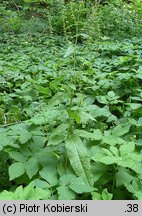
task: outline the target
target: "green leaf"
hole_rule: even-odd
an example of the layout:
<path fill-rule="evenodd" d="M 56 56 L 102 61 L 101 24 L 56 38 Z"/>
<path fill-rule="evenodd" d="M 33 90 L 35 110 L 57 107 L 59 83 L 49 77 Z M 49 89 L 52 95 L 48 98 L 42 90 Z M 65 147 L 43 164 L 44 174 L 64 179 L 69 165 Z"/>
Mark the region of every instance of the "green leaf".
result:
<path fill-rule="evenodd" d="M 126 124 L 116 126 L 116 127 L 112 129 L 112 135 L 115 136 L 119 137 L 129 132 L 131 124 L 130 123 L 126 123 Z"/>
<path fill-rule="evenodd" d="M 14 198 L 14 193 L 9 191 L 4 190 L 4 192 L 3 190 L 0 194 L 0 200 L 14 200 L 15 196 Z"/>
<path fill-rule="evenodd" d="M 116 163 L 117 163 L 117 159 L 114 157 L 106 156 L 102 158 L 97 160 L 98 161 L 104 164 L 109 165 Z"/>
<path fill-rule="evenodd" d="M 114 195 L 108 192 L 107 188 L 105 188 L 102 193 L 102 199 L 105 200 L 112 200 L 113 196 Z"/>
<path fill-rule="evenodd" d="M 78 111 L 73 110 L 69 110 L 68 112 L 69 116 L 77 122 L 77 124 L 80 124 L 81 120 L 80 115 L 79 117 Z"/>
<path fill-rule="evenodd" d="M 55 119 L 60 115 L 60 112 L 59 111 L 55 109 L 51 109 L 51 106 L 50 109 L 48 107 L 47 111 L 42 111 L 44 112 L 35 115 L 30 121 L 36 125 L 40 125 L 50 123 L 52 123 L 54 120 Z"/>
<path fill-rule="evenodd" d="M 142 200 L 142 181 L 140 180 L 135 178 L 132 182 L 132 183 L 127 185 L 126 187 L 129 192 L 133 194 L 135 199 Z"/>
<path fill-rule="evenodd" d="M 68 173 L 64 174 L 63 176 L 61 176 L 59 180 L 60 184 L 65 186 L 66 185 L 72 184 L 71 183 L 73 178 L 75 178 L 77 177 L 73 174 Z"/>
<path fill-rule="evenodd" d="M 88 183 L 86 183 L 82 177 L 76 177 L 78 178 L 73 178 L 71 184 L 69 186 L 71 189 L 77 193 L 85 193 L 90 192 L 94 190 L 93 186 L 92 188 Z"/>
<path fill-rule="evenodd" d="M 3 150 L 4 145 L 5 146 L 9 146 L 16 147 L 17 149 L 18 145 L 16 143 L 17 137 L 15 136 L 9 136 L 8 132 L 6 130 L 5 133 L 1 134 L 0 137 L 0 150 Z"/>
<path fill-rule="evenodd" d="M 10 157 L 16 161 L 21 162 L 25 162 L 27 160 L 27 156 L 26 158 L 22 153 L 15 151 L 10 151 L 9 153 Z"/>
<path fill-rule="evenodd" d="M 81 137 L 88 139 L 97 140 L 101 140 L 102 138 L 102 132 L 98 129 L 94 130 L 93 133 L 85 131 L 86 130 L 81 130 L 77 129 L 73 132 L 76 134 Z"/>
<path fill-rule="evenodd" d="M 59 135 L 55 135 L 50 137 L 48 142 L 48 146 L 53 145 L 57 145 L 61 143 L 65 140 L 65 138 L 64 134 L 57 134 Z"/>
<path fill-rule="evenodd" d="M 28 186 L 24 188 L 21 186 L 17 187 L 15 191 L 13 192 L 6 191 L 2 191 L 0 194 L 0 200 L 35 200 L 48 199 L 50 196 L 50 191 L 48 190 L 43 190 L 43 189 L 36 187 L 35 189 L 34 186 L 31 184 L 29 185 Z"/>
<path fill-rule="evenodd" d="M 118 148 L 114 147 L 115 146 L 110 146 L 110 150 L 113 154 L 114 155 L 117 157 L 119 157 L 119 152 Z"/>
<path fill-rule="evenodd" d="M 33 185 L 34 185 L 39 188 L 46 189 L 46 188 L 50 188 L 50 186 L 46 181 L 38 179 L 35 179 L 32 181 Z"/>
<path fill-rule="evenodd" d="M 95 182 L 97 182 L 103 175 L 106 176 L 107 175 L 108 167 L 108 166 L 101 163 L 95 163 L 94 166 L 92 166 L 94 181 Z"/>
<path fill-rule="evenodd" d="M 47 181 L 51 186 L 54 186 L 58 184 L 57 171 L 55 167 L 50 165 L 49 165 L 45 167 L 43 167 L 43 169 L 39 172 L 41 177 Z"/>
<path fill-rule="evenodd" d="M 12 180 L 24 174 L 25 173 L 25 169 L 24 164 L 25 163 L 17 162 L 13 164 L 9 167 L 9 172 L 10 180 Z"/>
<path fill-rule="evenodd" d="M 76 135 L 72 135 L 66 142 L 66 149 L 68 157 L 73 168 L 75 172 L 78 176 L 82 176 L 85 177 L 85 178 L 90 185 L 93 185 L 93 179 L 91 169 L 90 160 L 87 153 L 86 149 L 81 139 Z"/>
<path fill-rule="evenodd" d="M 118 187 L 124 185 L 130 184 L 130 183 L 134 178 L 127 169 L 126 169 L 122 167 L 120 167 L 119 170 L 116 175 L 116 186 Z"/>
<path fill-rule="evenodd" d="M 75 49 L 72 45 L 69 47 L 68 48 L 66 51 L 66 52 L 63 57 L 67 57 L 74 53 Z"/>
<path fill-rule="evenodd" d="M 20 136 L 19 140 L 21 144 L 23 144 L 27 142 L 29 141 L 27 140 L 30 140 L 32 136 L 32 133 L 26 130 L 21 130 L 23 131 L 19 131 L 20 135 Z"/>
<path fill-rule="evenodd" d="M 117 159 L 118 159 L 115 155 L 115 158 L 112 153 L 112 152 L 107 149 L 102 148 L 98 146 L 94 146 L 96 147 L 92 147 L 91 152 L 91 159 L 97 162 L 100 162 L 104 164 L 109 165 L 116 163 L 117 163 Z"/>
<path fill-rule="evenodd" d="M 88 124 L 86 123 L 91 120 L 91 121 L 95 121 L 96 123 L 96 120 L 91 114 L 84 111 L 82 111 L 78 114 L 81 120 L 79 121 L 84 124 Z"/>
<path fill-rule="evenodd" d="M 61 124 L 57 127 L 52 130 L 52 136 L 64 133 L 66 133 L 66 129 L 68 128 L 68 124 L 63 124 L 65 123 Z"/>
<path fill-rule="evenodd" d="M 25 166 L 26 172 L 30 179 L 38 172 L 39 168 L 39 163 L 37 158 L 33 157 L 29 159 L 25 164 Z"/>
<path fill-rule="evenodd" d="M 135 110 L 141 107 L 141 104 L 137 103 L 127 103 L 127 105 L 129 105 L 132 110 Z"/>
<path fill-rule="evenodd" d="M 44 190 L 40 188 L 36 187 L 35 189 L 34 187 L 32 184 L 30 185 L 29 186 L 24 188 L 23 193 L 21 199 L 26 200 L 33 200 L 48 199 L 50 196 L 50 190 L 48 189 L 45 190 L 44 188 Z"/>
<path fill-rule="evenodd" d="M 2 134 L 1 133 L 0 140 L 0 151 L 4 150 L 3 149 L 3 146 L 7 146 L 5 145 L 10 144 L 10 140 L 8 138 L 6 133 Z"/>
<path fill-rule="evenodd" d="M 39 86 L 38 87 L 38 91 L 42 94 L 44 95 L 51 96 L 52 94 L 51 90 L 47 87 Z"/>
<path fill-rule="evenodd" d="M 46 140 L 45 136 L 34 136 L 32 137 L 33 141 L 34 142 L 31 141 L 29 145 L 30 148 L 33 153 L 35 153 L 41 150 L 41 148 L 42 150 L 45 144 Z"/>
<path fill-rule="evenodd" d="M 141 116 L 138 120 L 137 125 L 138 126 L 142 126 L 142 118 Z"/>
<path fill-rule="evenodd" d="M 106 104 L 108 104 L 109 103 L 106 96 L 96 96 L 97 99 L 99 103 Z"/>
<path fill-rule="evenodd" d="M 111 114 L 109 110 L 109 107 L 108 106 L 104 106 L 103 108 L 98 107 L 100 106 L 95 105 L 91 105 L 87 107 L 87 109 L 92 115 L 92 116 L 96 118 L 97 117 L 103 116 L 107 117 L 111 116 Z"/>
<path fill-rule="evenodd" d="M 120 147 L 119 151 L 120 151 L 121 156 L 131 154 L 133 151 L 134 153 L 135 147 L 135 143 L 133 142 L 128 142 L 128 143 L 121 146 Z"/>
<path fill-rule="evenodd" d="M 53 147 L 46 147 L 42 149 L 39 151 L 34 153 L 34 156 L 38 159 L 39 163 L 43 166 L 41 167 L 48 166 L 49 164 L 51 165 L 55 167 L 56 167 L 58 161 L 57 160 L 57 156 L 56 158 L 55 154 L 53 150 Z"/>
<path fill-rule="evenodd" d="M 111 98 L 114 98 L 115 96 L 115 95 L 114 91 L 109 91 L 107 95 Z"/>
<path fill-rule="evenodd" d="M 104 136 L 102 137 L 102 141 L 103 143 L 111 145 L 122 144 L 126 143 L 126 141 L 119 137 L 117 137 L 113 135 L 108 135 L 110 136 Z"/>
<path fill-rule="evenodd" d="M 102 200 L 102 197 L 100 193 L 96 192 L 92 192 L 91 195 L 92 193 L 92 200 Z"/>
<path fill-rule="evenodd" d="M 58 194 L 58 200 L 74 200 L 75 198 L 75 193 L 67 186 L 61 186 L 57 188 Z"/>

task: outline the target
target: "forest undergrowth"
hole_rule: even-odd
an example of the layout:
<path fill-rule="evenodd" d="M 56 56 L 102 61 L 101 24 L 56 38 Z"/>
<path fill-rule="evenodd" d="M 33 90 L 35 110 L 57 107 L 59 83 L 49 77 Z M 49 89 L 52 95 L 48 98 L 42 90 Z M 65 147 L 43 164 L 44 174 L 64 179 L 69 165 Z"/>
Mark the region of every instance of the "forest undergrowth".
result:
<path fill-rule="evenodd" d="M 41 199 L 58 200 L 124 200 L 133 199 L 138 200 L 142 199 L 142 75 L 142 40 L 140 36 L 141 26 L 140 13 L 138 9 L 139 3 L 130 5 L 121 1 L 121 7 L 112 3 L 101 5 L 86 6 L 82 0 L 81 3 L 72 3 L 56 5 L 62 7 L 60 11 L 52 5 L 51 10 L 45 13 L 48 23 L 47 30 L 45 18 L 34 17 L 44 9 L 34 11 L 32 7 L 24 8 L 21 14 L 6 7 L 4 15 L 7 19 L 1 28 L 0 39 L 0 200 L 37 200 Z M 28 11 L 31 9 L 27 21 L 28 25 L 21 21 L 24 15 L 24 10 Z M 9 24 L 10 12 L 13 19 L 13 26 Z M 117 19 L 110 19 L 116 12 L 117 7 Z M 128 22 L 122 21 L 122 16 L 126 18 Z M 59 15 L 55 17 L 55 8 Z M 111 10 L 110 17 L 105 16 Z M 88 18 L 89 10 L 93 12 Z M 73 12 L 75 8 L 78 13 Z M 135 8 L 135 17 L 133 14 Z"/>

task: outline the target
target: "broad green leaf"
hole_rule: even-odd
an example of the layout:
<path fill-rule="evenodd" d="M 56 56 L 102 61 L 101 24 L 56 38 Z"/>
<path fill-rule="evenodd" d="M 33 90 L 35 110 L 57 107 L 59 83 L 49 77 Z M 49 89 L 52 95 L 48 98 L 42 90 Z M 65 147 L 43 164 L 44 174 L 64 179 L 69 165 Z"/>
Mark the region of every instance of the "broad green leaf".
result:
<path fill-rule="evenodd" d="M 32 181 L 33 185 L 34 185 L 39 188 L 45 189 L 46 188 L 50 188 L 50 186 L 46 181 L 39 179 L 35 179 Z"/>
<path fill-rule="evenodd" d="M 94 156 L 94 159 L 97 158 L 95 159 L 100 158 L 101 158 L 105 156 L 105 152 L 102 150 L 101 146 L 95 145 L 97 146 L 93 146 L 90 151 L 90 155 L 92 160 Z"/>
<path fill-rule="evenodd" d="M 20 135 L 20 136 L 19 140 L 21 144 L 23 144 L 27 142 L 29 141 L 27 140 L 30 140 L 32 136 L 32 133 L 26 130 L 21 130 L 23 131 L 19 131 Z"/>
<path fill-rule="evenodd" d="M 16 148 L 19 146 L 15 143 L 17 143 L 16 140 L 17 140 L 17 136 L 9 136 L 9 134 L 8 133 L 4 133 L 0 135 L 0 150 L 3 150 L 3 147 L 6 146 L 11 146 Z"/>
<path fill-rule="evenodd" d="M 138 139 L 136 140 L 135 141 L 137 146 L 142 146 L 142 139 Z"/>
<path fill-rule="evenodd" d="M 142 175 L 142 171 L 139 167 L 141 163 L 142 159 L 142 155 L 136 152 L 131 152 L 131 153 L 120 155 L 122 156 L 118 158 L 117 163 L 120 166 L 129 168 L 139 174 Z"/>
<path fill-rule="evenodd" d="M 54 186 L 58 184 L 57 170 L 56 169 L 54 166 L 49 165 L 45 167 L 43 167 L 43 169 L 39 172 L 41 177 L 47 181 L 51 186 Z"/>
<path fill-rule="evenodd" d="M 44 124 L 43 125 L 48 123 L 52 123 L 54 119 L 55 120 L 60 114 L 60 112 L 58 110 L 49 108 L 47 110 L 49 111 L 43 111 L 42 113 L 38 114 L 35 115 L 30 121 L 36 125 L 40 125 Z"/>
<path fill-rule="evenodd" d="M 118 148 L 114 147 L 115 146 L 110 146 L 110 150 L 113 154 L 114 155 L 117 157 L 119 156 L 119 152 Z"/>
<path fill-rule="evenodd" d="M 141 107 L 141 104 L 137 103 L 127 103 L 127 105 L 129 105 L 132 110 L 135 110 Z"/>
<path fill-rule="evenodd" d="M 45 167 L 49 165 L 49 164 L 55 167 L 56 167 L 58 160 L 57 162 L 57 157 L 56 157 L 52 147 L 47 147 L 45 148 L 44 148 L 39 151 L 34 153 L 34 155 L 38 160 L 41 166 L 44 167 L 45 165 Z"/>
<path fill-rule="evenodd" d="M 97 99 L 99 103 L 106 104 L 108 104 L 110 102 L 108 101 L 106 96 L 96 96 Z"/>
<path fill-rule="evenodd" d="M 118 158 L 114 156 L 113 155 L 108 149 L 105 149 L 98 146 L 94 146 L 96 147 L 92 147 L 91 152 L 91 159 L 97 162 L 100 162 L 104 164 L 108 165 L 112 164 L 117 163 Z"/>
<path fill-rule="evenodd" d="M 58 200 L 74 200 L 75 198 L 75 193 L 67 186 L 61 186 L 57 188 L 58 194 Z"/>
<path fill-rule="evenodd" d="M 45 144 L 45 140 L 46 141 L 44 136 L 42 135 L 43 136 L 37 135 L 36 135 L 32 137 L 34 144 L 37 148 L 43 148 Z"/>
<path fill-rule="evenodd" d="M 91 194 L 92 196 L 92 200 L 102 200 L 102 197 L 100 193 L 96 192 L 92 192 Z"/>
<path fill-rule="evenodd" d="M 9 172 L 10 180 L 12 180 L 24 174 L 25 172 L 25 170 L 24 163 L 20 162 L 17 162 L 13 164 L 9 167 Z"/>
<path fill-rule="evenodd" d="M 14 193 L 9 191 L 3 190 L 5 191 L 0 192 L 0 200 L 14 200 L 15 196 L 14 198 Z"/>
<path fill-rule="evenodd" d="M 124 185 L 130 184 L 130 183 L 134 178 L 127 169 L 126 169 L 122 167 L 120 167 L 119 170 L 116 175 L 116 186 L 118 187 Z"/>
<path fill-rule="evenodd" d="M 120 145 L 125 143 L 127 142 L 123 139 L 119 137 L 112 135 L 108 135 L 110 136 L 104 136 L 102 137 L 102 141 L 103 143 L 108 144 L 112 146 L 113 145 L 120 144 Z"/>
<path fill-rule="evenodd" d="M 142 118 L 141 116 L 138 120 L 137 125 L 138 126 L 142 126 Z"/>
<path fill-rule="evenodd" d="M 57 165 L 57 170 L 60 177 L 64 175 L 65 175 L 66 172 L 64 164 L 60 163 Z"/>
<path fill-rule="evenodd" d="M 44 189 L 44 190 L 40 188 L 36 187 L 35 189 L 34 186 L 32 184 L 30 185 L 29 186 L 24 188 L 22 198 L 21 196 L 21 200 L 23 197 L 23 200 L 33 200 L 48 199 L 50 196 L 50 190 L 48 189 Z"/>
<path fill-rule="evenodd" d="M 107 106 L 105 106 L 102 108 L 96 105 L 91 105 L 87 107 L 87 109 L 92 115 L 92 116 L 96 118 L 97 117 L 103 116 L 108 117 L 111 115 L 110 110 L 109 112 L 109 107 Z"/>
<path fill-rule="evenodd" d="M 59 180 L 60 184 L 65 186 L 66 185 L 72 184 L 71 183 L 73 178 L 77 178 L 76 177 L 74 174 L 66 173 L 68 174 L 63 174 L 65 175 L 61 176 Z"/>
<path fill-rule="evenodd" d="M 33 136 L 33 138 L 32 136 L 33 142 L 31 141 L 29 145 L 30 149 L 32 152 L 32 153 L 36 153 L 40 151 L 42 149 L 43 149 L 44 146 L 46 141 L 46 137 L 44 136 L 39 136 L 41 135 L 37 136 Z"/>
<path fill-rule="evenodd" d="M 93 187 L 92 187 L 87 183 L 86 183 L 82 177 L 76 177 L 78 178 L 73 178 L 70 185 L 69 186 L 71 189 L 77 193 L 85 193 L 90 192 L 94 190 Z"/>
<path fill-rule="evenodd" d="M 98 161 L 104 164 L 109 165 L 116 163 L 117 163 L 117 159 L 116 158 L 112 156 L 113 157 L 107 156 L 105 156 L 102 158 L 95 161 Z"/>
<path fill-rule="evenodd" d="M 39 163 L 37 158 L 33 157 L 29 159 L 25 164 L 25 168 L 26 172 L 30 179 L 38 172 L 39 168 Z"/>
<path fill-rule="evenodd" d="M 25 162 L 27 159 L 27 157 L 26 157 L 21 153 L 17 151 L 10 151 L 9 154 L 11 158 L 18 162 Z"/>
<path fill-rule="evenodd" d="M 107 95 L 111 98 L 115 97 L 115 95 L 114 91 L 109 91 Z"/>
<path fill-rule="evenodd" d="M 81 118 L 80 122 L 84 124 L 88 124 L 86 123 L 91 120 L 91 121 L 95 121 L 96 123 L 96 120 L 91 114 L 84 111 L 80 111 L 82 112 L 79 112 L 79 117 Z"/>
<path fill-rule="evenodd" d="M 97 182 L 103 175 L 106 176 L 107 175 L 108 167 L 107 165 L 100 163 L 94 163 L 96 164 L 92 165 L 92 169 L 94 182 Z"/>
<path fill-rule="evenodd" d="M 86 130 L 81 130 L 77 129 L 73 132 L 76 134 L 81 137 L 88 139 L 97 140 L 101 140 L 102 136 L 102 132 L 98 129 L 94 130 L 93 133 L 85 131 Z"/>
<path fill-rule="evenodd" d="M 50 191 L 48 190 L 44 190 L 40 188 L 36 187 L 35 189 L 34 186 L 30 184 L 29 186 L 28 184 L 28 186 L 24 188 L 21 186 L 17 187 L 15 191 L 13 192 L 6 191 L 2 191 L 0 194 L 0 200 L 35 200 L 48 199 L 50 196 Z"/>
<path fill-rule="evenodd" d="M 7 137 L 6 133 L 2 134 L 1 133 L 0 140 L 0 150 L 1 152 L 3 150 L 3 146 L 7 146 L 5 145 L 10 144 L 10 141 Z"/>
<path fill-rule="evenodd" d="M 105 200 L 112 200 L 113 194 L 112 194 L 108 192 L 107 188 L 105 188 L 102 193 L 102 199 Z"/>
<path fill-rule="evenodd" d="M 19 150 L 21 154 L 22 154 L 27 158 L 31 156 L 32 156 L 31 152 L 27 147 L 26 145 L 21 145 Z"/>
<path fill-rule="evenodd" d="M 57 127 L 52 130 L 52 136 L 60 134 L 65 133 L 67 128 L 68 128 L 68 124 L 65 124 L 63 123 L 61 124 Z"/>
<path fill-rule="evenodd" d="M 102 148 L 102 149 L 105 154 L 106 155 L 111 157 L 114 156 L 112 152 L 108 149 Z"/>
<path fill-rule="evenodd" d="M 123 135 L 129 132 L 130 126 L 131 126 L 130 123 L 126 123 L 126 124 L 116 126 L 116 127 L 112 129 L 112 135 L 118 137 Z"/>
<path fill-rule="evenodd" d="M 51 96 L 52 94 L 51 90 L 47 87 L 39 86 L 38 87 L 38 91 L 42 94 L 47 96 Z"/>
<path fill-rule="evenodd" d="M 132 193 L 135 199 L 142 200 L 142 181 L 138 179 L 135 178 L 132 182 L 132 183 L 127 185 L 126 187 L 129 192 Z"/>
<path fill-rule="evenodd" d="M 121 155 L 121 156 L 131 154 L 133 151 L 134 153 L 135 147 L 135 143 L 133 142 L 128 142 L 127 144 L 121 145 L 119 150 Z"/>
<path fill-rule="evenodd" d="M 55 135 L 50 137 L 48 142 L 48 146 L 53 145 L 57 145 L 61 143 L 65 140 L 65 138 L 64 134 L 57 134 L 59 135 Z"/>
<path fill-rule="evenodd" d="M 72 166 L 76 174 L 76 175 L 85 177 L 85 178 L 90 185 L 93 185 L 93 181 L 91 169 L 90 160 L 87 153 L 86 149 L 81 139 L 76 135 L 72 135 L 66 142 L 66 147 L 67 155 Z"/>
<path fill-rule="evenodd" d="M 36 124 L 34 125 L 39 125 L 47 123 L 47 121 L 44 116 L 45 115 L 40 114 L 38 115 L 37 115 L 31 119 L 32 123 Z"/>

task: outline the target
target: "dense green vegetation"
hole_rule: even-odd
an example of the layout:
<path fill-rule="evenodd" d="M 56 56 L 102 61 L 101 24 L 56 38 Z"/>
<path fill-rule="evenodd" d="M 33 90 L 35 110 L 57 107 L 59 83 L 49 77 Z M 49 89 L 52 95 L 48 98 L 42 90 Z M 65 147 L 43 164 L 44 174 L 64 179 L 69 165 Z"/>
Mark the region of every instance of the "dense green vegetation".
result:
<path fill-rule="evenodd" d="M 0 3 L 0 200 L 13 199 L 59 199 L 66 200 L 85 199 L 91 200 L 142 199 L 142 73 L 142 4 L 140 0 L 130 1 L 113 0 L 103 1 L 93 1 L 89 0 L 83 1 L 33 0 L 11 0 Z"/>

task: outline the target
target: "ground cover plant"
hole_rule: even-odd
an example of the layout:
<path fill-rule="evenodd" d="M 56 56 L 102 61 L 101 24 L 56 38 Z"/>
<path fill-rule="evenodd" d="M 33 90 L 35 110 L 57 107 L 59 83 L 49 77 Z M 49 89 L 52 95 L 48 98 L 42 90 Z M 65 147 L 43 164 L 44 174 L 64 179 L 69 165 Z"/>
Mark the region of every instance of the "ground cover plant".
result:
<path fill-rule="evenodd" d="M 25 8 L 20 12 L 15 12 L 19 22 L 11 29 L 3 27 L 0 36 L 0 161 L 0 200 L 37 199 L 77 200 L 81 199 L 91 200 L 142 199 L 142 137 L 141 133 L 142 125 L 142 43 L 142 39 L 136 34 L 140 32 L 141 24 L 131 12 L 132 27 L 127 38 L 127 24 L 119 29 L 117 34 L 116 30 L 109 33 L 111 26 L 104 18 L 106 11 L 117 7 L 112 1 L 108 3 L 91 5 L 91 1 L 82 1 L 80 6 L 73 1 L 61 5 L 63 14 L 59 14 L 58 24 L 51 3 L 51 10 L 46 13 L 48 24 L 47 30 L 35 32 L 30 30 L 25 33 L 25 23 L 21 21 L 25 10 L 29 12 L 28 23 L 32 22 L 31 13 L 37 13 L 37 8 Z M 121 7 L 138 9 L 139 2 L 133 5 L 119 1 Z M 81 22 L 92 9 L 94 18 L 88 16 L 87 23 Z M 73 7 L 80 11 L 79 17 L 73 16 Z M 45 20 L 40 19 L 41 24 L 45 27 Z M 13 14 L 11 9 L 6 8 L 6 12 Z M 129 21 L 128 11 L 123 11 L 122 16 L 127 14 Z M 92 24 L 89 32 L 87 24 L 88 22 Z M 109 26 L 104 30 L 105 21 Z M 18 9 L 21 3 L 15 2 Z M 82 4 L 88 3 L 87 9 Z M 119 14 L 118 22 L 122 21 Z M 117 20 L 113 21 L 114 27 Z M 136 16 L 140 16 L 139 10 Z M 65 22 L 70 19 L 70 23 Z M 32 27 L 34 28 L 34 21 Z"/>

